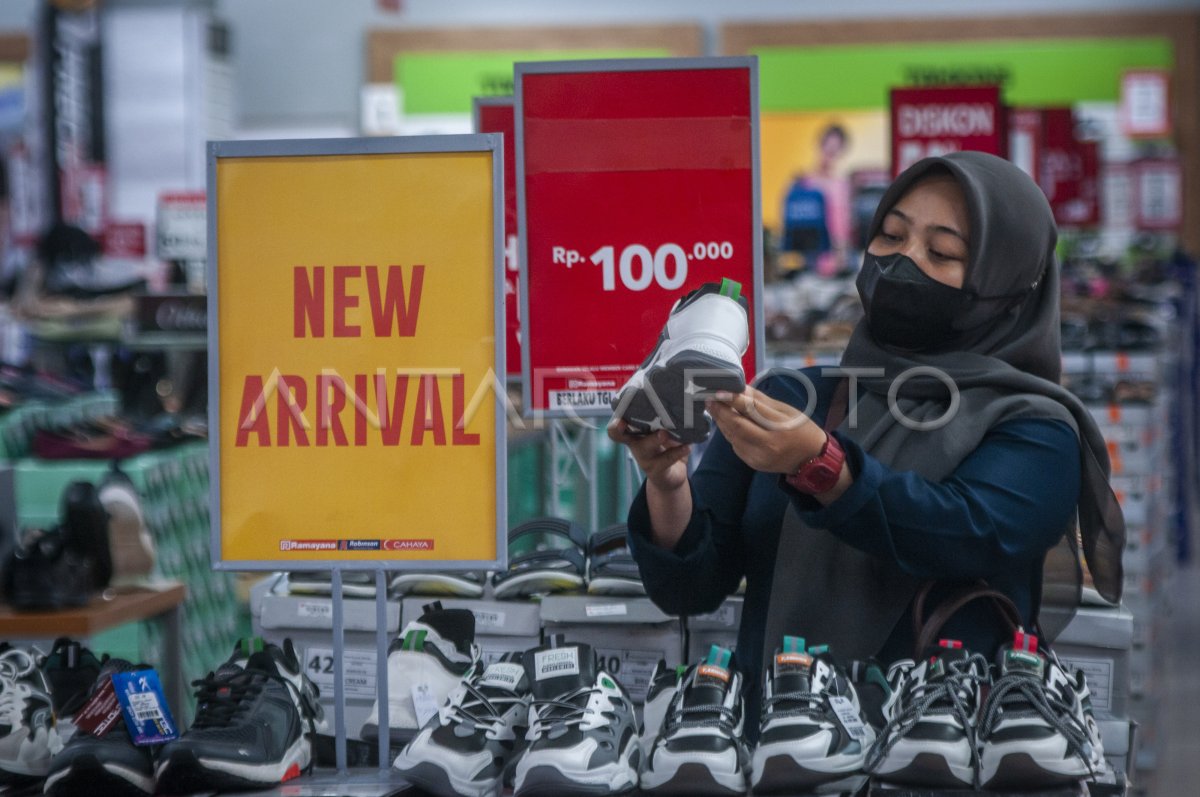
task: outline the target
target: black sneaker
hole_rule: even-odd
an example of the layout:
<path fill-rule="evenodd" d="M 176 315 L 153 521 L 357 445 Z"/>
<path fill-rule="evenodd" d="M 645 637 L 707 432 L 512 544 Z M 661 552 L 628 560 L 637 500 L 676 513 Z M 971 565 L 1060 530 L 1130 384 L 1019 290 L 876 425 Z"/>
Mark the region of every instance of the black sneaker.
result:
<path fill-rule="evenodd" d="M 751 784 L 755 794 L 805 793 L 820 785 L 840 781 L 859 774 L 867 754 L 876 738 L 875 730 L 867 723 L 853 683 L 825 646 L 806 649 L 803 638 L 785 636 L 766 672 L 760 735 L 752 759 Z"/>
<path fill-rule="evenodd" d="M 330 734 L 331 730 L 328 719 L 320 702 L 320 691 L 318 686 L 309 678 L 300 661 L 290 638 L 284 638 L 282 646 L 267 642 L 258 636 L 238 640 L 235 644 L 234 651 L 229 661 L 244 668 L 248 665 L 249 659 L 253 653 L 263 651 L 274 660 L 279 675 L 291 684 L 300 701 L 299 708 L 302 715 L 309 720 L 309 727 L 306 732 L 321 734 Z"/>
<path fill-rule="evenodd" d="M 644 762 L 640 777 L 641 789 L 648 793 L 670 795 L 741 795 L 745 793 L 750 762 L 744 739 L 744 710 L 741 692 L 742 682 L 741 675 L 730 667 L 731 651 L 714 645 L 704 661 L 689 668 L 675 691 L 661 728 Z"/>
<path fill-rule="evenodd" d="M 983 708 L 978 730 L 980 745 L 980 783 L 983 788 L 996 790 L 1046 788 L 1096 777 L 1104 771 L 1105 763 L 1099 729 L 1093 715 L 1089 691 L 1082 671 L 1069 672 L 1052 653 L 1039 652 L 1036 637 L 1017 631 L 1013 645 L 1002 647 L 999 656 L 998 672 Z"/>
<path fill-rule="evenodd" d="M 4 643 L 0 647 L 0 772 L 27 777 L 44 777 L 49 770 L 51 758 L 63 748 L 58 735 L 49 687 L 32 653 Z"/>
<path fill-rule="evenodd" d="M 74 716 L 90 695 L 104 662 L 96 658 L 93 652 L 76 641 L 65 637 L 59 637 L 40 665 L 41 669 L 49 684 L 55 712 L 60 724 L 67 718 Z"/>
<path fill-rule="evenodd" d="M 110 516 L 100 499 L 97 487 L 89 481 L 79 480 L 69 483 L 62 494 L 61 507 L 61 529 L 66 550 L 90 565 L 92 580 L 91 589 L 97 591 L 105 589 L 112 579 L 113 565 L 108 529 Z"/>
<path fill-rule="evenodd" d="M 976 744 L 976 727 L 980 706 L 981 685 L 989 679 L 988 663 L 980 654 L 969 654 L 957 640 L 940 640 L 937 652 L 918 663 L 907 660 L 894 664 L 889 674 L 895 691 L 885 710 L 888 721 L 871 751 L 865 768 L 880 781 L 945 788 L 974 788 L 978 773 L 978 750 Z"/>
<path fill-rule="evenodd" d="M 711 424 L 703 406 L 704 398 L 719 389 L 738 393 L 746 387 L 742 358 L 749 344 L 748 306 L 739 283 L 726 279 L 719 283 L 707 283 L 679 299 L 672 308 L 656 345 L 639 368 L 621 389 L 613 403 L 614 414 L 624 419 L 633 433 L 648 433 L 663 429 L 673 438 L 684 443 L 696 443 L 708 438 Z"/>
<path fill-rule="evenodd" d="M 641 754 L 633 702 L 623 686 L 598 666 L 592 648 L 585 644 L 561 645 L 558 638 L 552 638 L 550 645 L 529 650 L 523 657 L 533 696 L 530 713 L 529 746 L 517 762 L 514 783 L 516 797 L 561 797 L 565 795 L 618 795 L 637 788 Z"/>
<path fill-rule="evenodd" d="M 10 554 L 4 570 L 4 594 L 7 602 L 16 609 L 29 611 L 54 610 L 85 605 L 93 593 L 94 578 L 90 561 L 81 558 L 66 547 L 64 536 L 58 527 L 25 529 Z"/>
<path fill-rule="evenodd" d="M 101 735 L 97 736 L 78 730 L 61 752 L 53 758 L 44 788 L 45 794 L 51 797 L 91 797 L 96 794 L 111 797 L 146 797 L 155 793 L 154 751 L 157 746 L 138 746 L 133 743 L 121 716 Z M 121 659 L 109 658 L 104 664 L 88 692 L 88 698 L 117 673 L 146 669 L 148 665 L 135 665 Z"/>
<path fill-rule="evenodd" d="M 157 769 L 158 790 L 166 794 L 188 794 L 196 792 L 266 788 L 294 779 L 310 768 L 312 762 L 311 717 L 305 716 L 302 696 L 281 672 L 269 651 L 251 652 L 242 667 L 233 659 L 205 677 L 192 683 L 198 687 L 196 717 L 190 729 L 181 738 L 163 746 Z"/>
<path fill-rule="evenodd" d="M 436 716 L 409 743 L 392 763 L 406 780 L 439 797 L 497 797 L 502 790 L 506 772 L 524 746 L 529 714 L 530 691 L 521 653 L 511 653 L 460 683 L 450 694 Z"/>

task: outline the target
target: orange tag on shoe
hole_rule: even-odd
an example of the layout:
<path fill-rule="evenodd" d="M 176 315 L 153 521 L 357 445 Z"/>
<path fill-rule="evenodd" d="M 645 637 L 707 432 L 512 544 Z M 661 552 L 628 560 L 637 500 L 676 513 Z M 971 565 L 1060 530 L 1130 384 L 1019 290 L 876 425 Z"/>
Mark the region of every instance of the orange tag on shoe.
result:
<path fill-rule="evenodd" d="M 727 683 L 730 678 L 730 674 L 727 669 L 714 665 L 704 664 L 699 666 L 697 673 L 698 676 L 705 676 L 714 678 Z"/>

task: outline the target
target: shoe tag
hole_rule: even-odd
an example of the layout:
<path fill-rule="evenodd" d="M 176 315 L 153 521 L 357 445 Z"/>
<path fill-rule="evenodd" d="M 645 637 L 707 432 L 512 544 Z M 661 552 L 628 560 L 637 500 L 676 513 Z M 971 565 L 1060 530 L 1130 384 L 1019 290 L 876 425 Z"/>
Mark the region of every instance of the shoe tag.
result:
<path fill-rule="evenodd" d="M 411 686 L 411 692 L 418 729 L 423 727 L 429 719 L 438 713 L 439 705 L 430 686 L 425 683 L 418 683 Z"/>
<path fill-rule="evenodd" d="M 566 647 L 537 651 L 534 655 L 534 664 L 535 680 L 539 681 L 556 677 L 580 674 L 579 651 L 578 647 Z"/>
<path fill-rule="evenodd" d="M 82 732 L 98 737 L 103 736 L 120 717 L 122 712 L 113 687 L 111 679 L 105 679 L 102 684 L 87 702 L 79 709 L 74 718 L 74 723 L 78 732 Z"/>
<path fill-rule="evenodd" d="M 848 734 L 857 741 L 863 741 L 867 736 L 867 730 L 858 712 L 848 698 L 839 696 L 828 696 L 829 703 L 839 722 Z"/>
<path fill-rule="evenodd" d="M 488 666 L 479 683 L 480 686 L 491 686 L 516 691 L 521 680 L 524 676 L 524 669 L 521 665 L 509 662 L 497 662 Z"/>
<path fill-rule="evenodd" d="M 157 672 L 150 669 L 131 672 L 117 673 L 112 676 L 112 683 L 125 718 L 126 726 L 135 745 L 141 746 L 164 743 L 178 738 L 179 733 L 168 708 Z"/>

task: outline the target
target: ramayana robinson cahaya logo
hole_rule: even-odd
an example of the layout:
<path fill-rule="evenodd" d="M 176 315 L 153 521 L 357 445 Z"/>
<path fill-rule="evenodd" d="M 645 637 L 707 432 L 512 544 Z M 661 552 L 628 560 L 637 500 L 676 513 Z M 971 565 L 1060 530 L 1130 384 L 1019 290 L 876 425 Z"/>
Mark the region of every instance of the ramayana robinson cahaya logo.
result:
<path fill-rule="evenodd" d="M 325 551 L 341 550 L 346 551 L 433 551 L 435 546 L 434 540 L 430 539 L 346 539 L 302 540 L 280 539 L 280 550 L 286 552 Z"/>

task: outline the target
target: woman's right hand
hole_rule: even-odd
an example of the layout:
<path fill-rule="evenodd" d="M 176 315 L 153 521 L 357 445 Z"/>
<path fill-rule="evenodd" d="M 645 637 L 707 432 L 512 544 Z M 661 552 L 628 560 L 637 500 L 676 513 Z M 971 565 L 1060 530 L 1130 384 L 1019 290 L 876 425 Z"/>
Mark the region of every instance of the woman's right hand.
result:
<path fill-rule="evenodd" d="M 661 430 L 648 434 L 634 434 L 623 419 L 614 418 L 607 428 L 610 439 L 627 447 L 646 477 L 648 484 L 665 493 L 670 493 L 685 486 L 688 479 L 687 460 L 691 450 L 690 446 L 671 439 L 667 433 Z"/>

